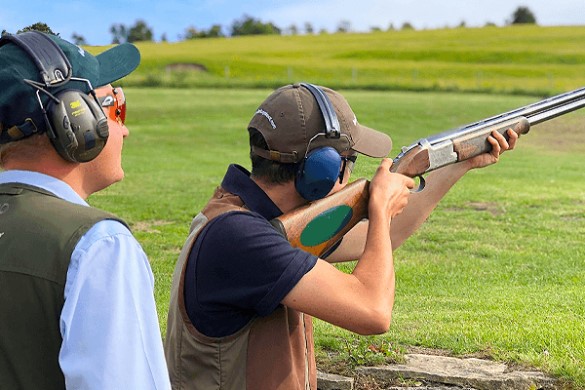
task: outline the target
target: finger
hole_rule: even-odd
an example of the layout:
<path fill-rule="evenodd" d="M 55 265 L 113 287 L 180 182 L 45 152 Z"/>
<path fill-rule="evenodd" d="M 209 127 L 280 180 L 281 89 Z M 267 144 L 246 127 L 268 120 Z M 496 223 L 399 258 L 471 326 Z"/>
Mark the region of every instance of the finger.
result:
<path fill-rule="evenodd" d="M 510 145 L 509 141 L 504 135 L 499 133 L 500 132 L 496 132 L 495 138 L 496 138 L 499 145 L 500 151 L 499 149 L 498 155 L 500 155 L 505 151 L 510 149 Z M 512 132 L 512 133 L 516 134 L 513 130 L 509 129 L 508 128 L 507 132 Z M 510 137 L 510 134 L 508 133 L 508 137 Z"/>
<path fill-rule="evenodd" d="M 509 146 L 509 150 L 514 149 L 515 146 L 518 139 L 520 135 L 511 129 L 508 129 L 508 133 L 507 131 L 509 137 L 508 142 Z"/>
<path fill-rule="evenodd" d="M 487 139 L 490 144 L 491 144 L 492 148 L 490 154 L 497 158 L 501 153 L 501 148 L 500 144 L 494 136 L 490 135 Z"/>
<path fill-rule="evenodd" d="M 496 131 L 494 131 L 493 135 L 499 144 L 499 145 L 502 150 L 503 151 L 508 149 L 509 148 L 509 144 L 504 135 Z"/>
<path fill-rule="evenodd" d="M 392 174 L 395 175 L 396 180 L 395 183 L 407 188 L 414 188 L 415 184 L 416 184 L 414 179 L 410 177 L 403 174 L 395 173 Z"/>
<path fill-rule="evenodd" d="M 397 214 L 395 215 L 402 213 L 407 206 L 408 204 L 409 196 L 410 192 L 407 192 L 407 193 L 401 200 L 397 206 Z"/>
<path fill-rule="evenodd" d="M 391 168 L 393 161 L 392 159 L 387 158 L 383 158 L 380 164 L 380 168 L 381 167 L 388 170 Z"/>
<path fill-rule="evenodd" d="M 409 177 L 405 176 L 404 175 L 405 179 L 405 184 L 408 189 L 411 189 L 415 187 L 415 180 Z"/>

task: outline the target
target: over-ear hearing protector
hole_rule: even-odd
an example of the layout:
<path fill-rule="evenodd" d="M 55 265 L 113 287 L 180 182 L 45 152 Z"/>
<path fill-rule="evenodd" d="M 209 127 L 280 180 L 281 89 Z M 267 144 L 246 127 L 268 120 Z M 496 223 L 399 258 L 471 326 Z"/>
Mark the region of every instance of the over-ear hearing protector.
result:
<path fill-rule="evenodd" d="M 90 96 L 80 91 L 69 89 L 59 92 L 56 96 L 58 101 L 51 100 L 46 111 L 47 129 L 48 135 L 57 152 L 68 161 L 77 162 L 87 162 L 96 158 L 103 149 L 107 141 L 109 134 L 107 119 L 98 103 Z"/>
<path fill-rule="evenodd" d="M 30 56 L 39 70 L 43 82 L 23 80 L 36 89 L 37 99 L 43 112 L 48 135 L 55 149 L 61 157 L 68 161 L 75 162 L 85 162 L 90 161 L 99 155 L 106 143 L 109 133 L 107 119 L 99 104 L 89 80 L 72 77 L 72 68 L 68 59 L 59 46 L 45 34 L 37 31 L 31 31 L 15 35 L 7 34 L 0 39 L 0 46 L 10 42 L 16 44 Z M 61 87 L 71 80 L 85 82 L 91 91 L 91 97 L 82 91 L 75 89 L 61 89 L 54 95 L 47 89 Z M 43 93 L 51 97 L 47 107 L 43 106 L 39 93 Z M 33 133 L 23 131 L 25 137 Z M 27 125 L 19 126 L 22 130 Z"/>
<path fill-rule="evenodd" d="M 342 159 L 337 150 L 330 146 L 320 147 L 310 151 L 310 144 L 317 136 L 324 136 L 328 138 L 340 138 L 340 127 L 335 110 L 330 100 L 324 91 L 320 88 L 312 84 L 302 83 L 300 85 L 308 89 L 315 98 L 317 102 L 325 122 L 325 133 L 319 133 L 309 141 L 304 159 L 300 162 L 298 171 L 296 176 L 295 185 L 297 192 L 305 199 L 311 201 L 323 198 L 330 192 L 339 177 L 342 164 Z"/>

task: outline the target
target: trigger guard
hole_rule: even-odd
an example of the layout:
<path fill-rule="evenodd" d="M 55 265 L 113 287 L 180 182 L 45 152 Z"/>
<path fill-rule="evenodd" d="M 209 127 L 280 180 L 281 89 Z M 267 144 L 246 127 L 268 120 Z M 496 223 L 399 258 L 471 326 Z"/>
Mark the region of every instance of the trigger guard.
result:
<path fill-rule="evenodd" d="M 412 193 L 418 193 L 422 191 L 425 187 L 426 186 L 426 182 L 423 176 L 421 175 L 417 176 L 414 177 L 419 180 L 419 184 L 417 188 L 410 191 Z"/>

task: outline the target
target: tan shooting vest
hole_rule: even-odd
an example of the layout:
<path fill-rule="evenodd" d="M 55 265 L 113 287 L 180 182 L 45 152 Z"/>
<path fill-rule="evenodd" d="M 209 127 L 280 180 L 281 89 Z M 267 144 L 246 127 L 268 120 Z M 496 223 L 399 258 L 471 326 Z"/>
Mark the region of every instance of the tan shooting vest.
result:
<path fill-rule="evenodd" d="M 267 317 L 257 317 L 236 333 L 225 337 L 215 338 L 206 336 L 199 332 L 190 321 L 185 309 L 184 294 L 184 274 L 190 251 L 199 234 L 210 220 L 224 213 L 232 211 L 247 211 L 241 199 L 235 195 L 227 192 L 220 187 L 204 209 L 193 220 L 190 234 L 182 250 L 174 271 L 166 339 L 164 344 L 166 357 L 173 389 L 204 390 L 219 389 L 223 390 L 266 389 L 298 390 L 309 389 L 316 390 L 316 370 L 313 346 L 313 330 L 311 317 L 284 306 L 280 307 Z"/>

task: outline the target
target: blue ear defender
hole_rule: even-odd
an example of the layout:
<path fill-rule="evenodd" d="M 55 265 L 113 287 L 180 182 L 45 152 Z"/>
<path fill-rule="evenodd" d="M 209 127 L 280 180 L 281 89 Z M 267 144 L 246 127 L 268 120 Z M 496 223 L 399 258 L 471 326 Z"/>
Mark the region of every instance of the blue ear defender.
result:
<path fill-rule="evenodd" d="M 310 151 L 301 163 L 296 177 L 295 186 L 300 195 L 306 200 L 311 201 L 323 198 L 330 192 L 339 177 L 342 164 L 342 160 L 338 152 L 333 147 L 322 147 Z"/>
<path fill-rule="evenodd" d="M 324 120 L 325 128 L 325 133 L 320 133 L 314 136 L 309 142 L 304 159 L 300 163 L 295 182 L 297 192 L 305 199 L 309 201 L 313 201 L 325 197 L 332 189 L 339 177 L 342 164 L 342 159 L 338 151 L 329 146 L 321 147 L 310 150 L 310 145 L 313 140 L 319 136 L 324 136 L 331 139 L 337 139 L 341 138 L 340 125 L 335 110 L 330 100 L 324 91 L 316 85 L 304 83 L 299 84 L 308 89 L 316 100 Z"/>

